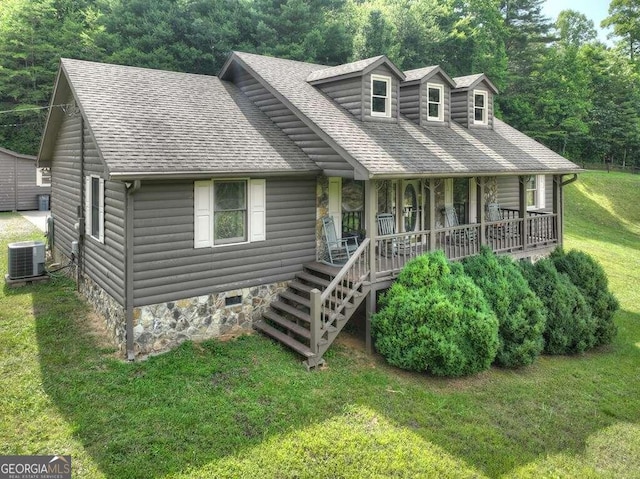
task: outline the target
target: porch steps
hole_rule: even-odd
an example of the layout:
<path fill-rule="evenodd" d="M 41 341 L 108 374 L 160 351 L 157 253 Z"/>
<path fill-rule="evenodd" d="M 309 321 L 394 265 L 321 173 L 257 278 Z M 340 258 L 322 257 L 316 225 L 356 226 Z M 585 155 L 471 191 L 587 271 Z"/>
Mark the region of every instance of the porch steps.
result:
<path fill-rule="evenodd" d="M 295 279 L 291 281 L 287 290 L 280 294 L 278 300 L 272 302 L 269 308 L 263 315 L 262 319 L 254 323 L 255 329 L 276 340 L 293 350 L 311 362 L 322 364 L 324 360 L 316 358 L 313 362 L 314 356 L 310 346 L 311 335 L 310 294 L 313 289 L 324 291 L 336 275 L 340 272 L 340 268 L 334 267 L 320 263 L 304 264 L 303 271 L 297 273 Z M 353 302 L 344 307 L 340 313 L 336 315 L 336 326 L 327 325 L 319 342 L 323 353 L 328 348 L 343 327 L 366 295 L 361 291 L 354 292 L 345 287 L 340 287 L 339 290 L 346 295 L 351 292 L 353 296 Z M 335 309 L 335 304 L 331 301 L 330 306 Z"/>

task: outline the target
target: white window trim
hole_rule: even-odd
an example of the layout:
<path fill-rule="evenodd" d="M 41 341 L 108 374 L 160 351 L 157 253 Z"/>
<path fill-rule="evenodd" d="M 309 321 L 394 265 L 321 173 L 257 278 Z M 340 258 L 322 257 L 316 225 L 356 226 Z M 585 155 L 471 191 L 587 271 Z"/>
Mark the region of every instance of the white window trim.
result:
<path fill-rule="evenodd" d="M 435 121 L 444 122 L 444 85 L 437 84 L 431 83 L 427 83 L 426 87 L 427 89 L 427 121 Z M 438 117 L 434 117 L 429 115 L 429 106 L 431 103 L 435 104 L 435 102 L 431 102 L 429 99 L 429 89 L 438 89 L 440 92 L 440 102 L 437 103 L 439 107 L 438 111 L 439 113 Z"/>
<path fill-rule="evenodd" d="M 266 179 L 252 179 L 246 178 L 221 178 L 202 181 L 194 181 L 194 248 L 221 248 L 247 244 L 266 240 Z M 246 240 L 223 244 L 214 244 L 214 190 L 216 181 L 244 181 L 246 185 L 246 205 L 247 210 L 246 222 Z M 202 200 L 202 204 L 198 205 L 198 195 L 206 191 L 207 195 Z"/>
<path fill-rule="evenodd" d="M 85 178 L 85 189 L 84 193 L 85 197 L 85 235 L 101 243 L 104 243 L 104 227 L 105 223 L 104 218 L 104 198 L 105 200 L 104 188 L 105 180 L 98 175 L 87 175 Z M 99 232 L 98 236 L 94 236 L 92 232 L 92 181 L 94 178 L 99 180 L 99 196 L 98 200 L 99 216 L 98 222 Z"/>
<path fill-rule="evenodd" d="M 527 188 L 526 192 L 535 191 L 534 196 L 535 200 L 535 205 L 527 205 L 527 210 L 540 210 L 545 208 L 545 197 L 546 199 L 545 182 L 546 180 L 545 175 L 534 175 L 535 177 L 536 186 L 535 190 L 532 190 Z"/>
<path fill-rule="evenodd" d="M 44 182 L 43 179 L 43 172 L 44 168 L 37 168 L 36 171 L 36 185 L 40 187 L 50 187 L 51 185 L 51 177 L 50 173 L 48 176 L 49 178 L 49 182 Z"/>
<path fill-rule="evenodd" d="M 373 74 L 371 75 L 370 86 L 371 90 L 370 107 L 371 116 L 380 117 L 391 117 L 391 100 L 392 94 L 391 90 L 392 86 L 392 81 L 391 77 L 381 75 Z M 385 98 L 385 112 L 375 112 L 373 109 L 373 101 L 374 97 L 373 90 L 373 81 L 382 81 L 386 82 L 387 86 L 387 94 L 384 98 Z M 376 98 L 383 98 L 382 96 L 375 95 Z"/>
<path fill-rule="evenodd" d="M 473 90 L 473 120 L 474 124 L 484 125 L 488 125 L 488 107 L 489 109 L 488 100 L 488 92 L 483 90 Z M 475 99 L 476 95 L 481 95 L 484 97 L 483 118 L 481 121 L 475 120 L 475 112 L 476 108 Z"/>

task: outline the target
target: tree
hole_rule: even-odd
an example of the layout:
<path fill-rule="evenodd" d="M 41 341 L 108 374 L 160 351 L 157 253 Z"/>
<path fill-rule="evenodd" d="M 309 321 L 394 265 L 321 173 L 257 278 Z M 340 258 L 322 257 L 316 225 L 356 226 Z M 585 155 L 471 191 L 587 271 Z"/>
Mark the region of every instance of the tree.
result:
<path fill-rule="evenodd" d="M 609 7 L 609 16 L 604 19 L 601 23 L 601 27 L 613 27 L 613 32 L 614 36 L 621 37 L 625 43 L 625 50 L 633 62 L 640 51 L 640 0 L 612 0 Z"/>
<path fill-rule="evenodd" d="M 564 10 L 559 13 L 555 26 L 557 32 L 559 37 L 559 42 L 566 46 L 579 47 L 587 43 L 594 42 L 597 38 L 597 33 L 593 21 L 589 19 L 583 14 L 574 10 Z"/>
<path fill-rule="evenodd" d="M 0 145 L 23 153 L 36 154 L 60 57 L 65 56 L 84 59 L 98 60 L 102 58 L 102 52 L 94 44 L 93 37 L 99 30 L 98 20 L 99 14 L 89 1 L 70 1 L 36 0 L 26 2 L 19 0 L 4 0 L 0 15 L 0 90 L 0 110 L 13 112 L 0 114 Z"/>

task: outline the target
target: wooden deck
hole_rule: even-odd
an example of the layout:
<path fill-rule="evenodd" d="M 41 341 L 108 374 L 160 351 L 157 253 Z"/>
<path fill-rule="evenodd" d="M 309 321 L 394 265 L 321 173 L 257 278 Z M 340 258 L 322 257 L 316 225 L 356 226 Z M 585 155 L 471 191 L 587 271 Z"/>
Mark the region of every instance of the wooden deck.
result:
<path fill-rule="evenodd" d="M 484 232 L 479 224 L 464 225 L 452 228 L 443 228 L 432 231 L 423 231 L 382 236 L 375 239 L 375 265 L 372 269 L 372 283 L 393 279 L 408 261 L 422 254 L 441 249 L 449 260 L 459 260 L 479 253 L 482 246 L 486 246 L 498 254 L 508 254 L 518 257 L 530 256 L 538 251 L 545 251 L 555 247 L 559 242 L 557 214 L 531 215 L 525 219 L 513 218 L 484 224 Z"/>

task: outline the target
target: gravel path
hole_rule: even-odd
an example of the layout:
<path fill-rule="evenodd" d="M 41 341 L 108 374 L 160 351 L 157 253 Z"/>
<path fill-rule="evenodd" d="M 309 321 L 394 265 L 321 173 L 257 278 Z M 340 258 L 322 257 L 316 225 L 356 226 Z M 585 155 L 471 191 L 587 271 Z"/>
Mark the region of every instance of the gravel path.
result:
<path fill-rule="evenodd" d="M 36 227 L 20 215 L 13 213 L 2 213 L 0 216 L 0 239 L 4 239 L 12 237 L 27 236 L 40 231 Z"/>

